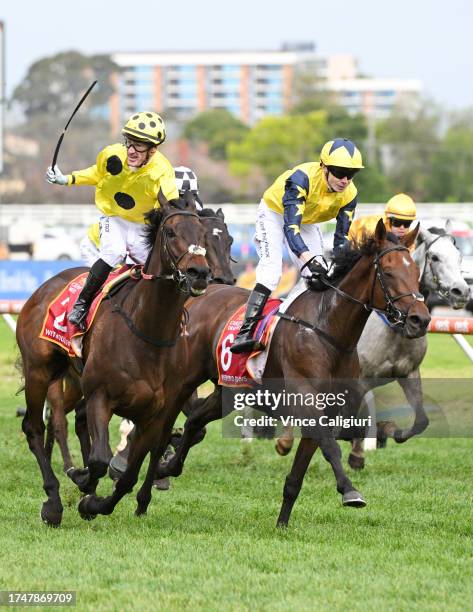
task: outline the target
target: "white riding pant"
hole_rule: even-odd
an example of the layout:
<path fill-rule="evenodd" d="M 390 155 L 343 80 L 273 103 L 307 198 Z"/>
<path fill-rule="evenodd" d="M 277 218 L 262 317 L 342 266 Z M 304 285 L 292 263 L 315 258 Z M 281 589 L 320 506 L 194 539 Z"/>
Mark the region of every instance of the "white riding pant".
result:
<path fill-rule="evenodd" d="M 288 246 L 283 230 L 284 222 L 283 215 L 271 210 L 262 198 L 257 213 L 256 231 L 254 238 L 258 255 L 260 259 L 256 269 L 256 282 L 263 285 L 272 291 L 278 286 L 282 273 L 283 245 L 285 243 L 292 261 L 300 271 L 303 264 Z M 323 256 L 323 239 L 319 226 L 315 224 L 303 224 L 301 228 L 301 236 L 313 256 Z M 310 277 L 310 272 L 305 268 L 301 275 Z"/>
<path fill-rule="evenodd" d="M 116 216 L 109 217 L 103 216 L 99 218 L 100 240 L 100 246 L 99 250 L 87 235 L 81 242 L 80 247 L 82 257 L 89 267 L 90 267 L 100 258 L 112 267 L 122 265 L 128 258 L 132 263 L 145 264 L 150 248 L 145 244 L 144 233 L 146 225 L 128 221 Z"/>

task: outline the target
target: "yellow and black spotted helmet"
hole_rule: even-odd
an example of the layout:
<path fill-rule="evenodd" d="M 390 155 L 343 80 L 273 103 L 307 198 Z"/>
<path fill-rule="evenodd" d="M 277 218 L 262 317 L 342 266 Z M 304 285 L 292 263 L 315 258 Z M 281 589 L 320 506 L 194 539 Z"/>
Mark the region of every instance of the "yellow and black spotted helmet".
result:
<path fill-rule="evenodd" d="M 166 132 L 164 123 L 161 117 L 156 112 L 148 111 L 137 113 L 131 116 L 126 123 L 122 131 L 122 134 L 129 137 L 159 145 L 166 139 Z"/>

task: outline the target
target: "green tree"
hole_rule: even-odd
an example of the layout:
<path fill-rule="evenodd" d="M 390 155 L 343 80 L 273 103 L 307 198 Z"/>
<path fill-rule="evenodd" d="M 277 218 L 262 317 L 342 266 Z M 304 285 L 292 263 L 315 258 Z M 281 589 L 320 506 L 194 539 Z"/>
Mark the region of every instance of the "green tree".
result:
<path fill-rule="evenodd" d="M 217 160 L 226 159 L 226 148 L 228 143 L 235 142 L 240 142 L 248 132 L 249 128 L 237 118 L 228 111 L 223 109 L 216 109 L 203 112 L 186 124 L 183 135 L 191 141 L 199 142 L 207 142 L 209 149 L 209 153 L 212 158 Z"/>
<path fill-rule="evenodd" d="M 431 166 L 432 170 L 428 188 L 428 197 L 429 201 L 458 202 L 473 201 L 473 177 L 472 173 L 473 163 L 473 110 L 453 115 L 449 128 L 432 158 Z"/>
<path fill-rule="evenodd" d="M 413 111 L 401 107 L 397 108 L 389 118 L 379 124 L 377 130 L 377 140 L 383 154 L 383 168 L 396 192 L 406 192 L 419 201 L 425 200 L 429 191 L 429 185 L 432 175 L 432 160 L 438 149 L 440 140 L 439 136 L 441 116 L 439 108 L 429 102 L 425 102 L 421 107 Z"/>
<path fill-rule="evenodd" d="M 288 116 L 269 116 L 263 119 L 251 129 L 240 143 L 230 143 L 227 148 L 230 165 L 230 170 L 236 175 L 245 177 L 250 175 L 254 166 L 261 170 L 268 182 L 273 180 L 282 172 L 300 163 L 314 159 L 318 154 L 323 143 L 323 132 L 326 120 L 326 114 L 322 111 L 316 111 L 306 115 Z"/>

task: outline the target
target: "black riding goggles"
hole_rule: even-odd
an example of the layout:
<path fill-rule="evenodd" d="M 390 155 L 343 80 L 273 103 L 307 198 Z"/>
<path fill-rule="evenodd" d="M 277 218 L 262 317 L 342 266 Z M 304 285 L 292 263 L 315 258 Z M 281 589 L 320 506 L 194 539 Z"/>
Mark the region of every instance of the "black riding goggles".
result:
<path fill-rule="evenodd" d="M 147 151 L 153 147 L 154 146 L 152 143 L 148 143 L 132 140 L 125 137 L 124 142 L 125 147 L 128 149 L 132 147 L 137 152 L 142 153 Z"/>
<path fill-rule="evenodd" d="M 393 217 L 390 217 L 389 220 L 392 227 L 394 227 L 398 228 L 404 226 L 405 228 L 409 228 L 414 220 L 406 220 Z"/>
<path fill-rule="evenodd" d="M 328 171 L 335 177 L 338 179 L 342 179 L 346 177 L 350 181 L 356 173 L 361 169 L 357 168 L 347 168 L 335 166 L 327 166 Z"/>

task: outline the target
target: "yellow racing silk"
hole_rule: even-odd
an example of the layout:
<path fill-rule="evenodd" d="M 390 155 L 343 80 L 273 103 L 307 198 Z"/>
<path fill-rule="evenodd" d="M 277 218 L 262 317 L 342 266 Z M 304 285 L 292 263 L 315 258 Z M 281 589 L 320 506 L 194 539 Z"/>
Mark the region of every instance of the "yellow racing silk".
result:
<path fill-rule="evenodd" d="M 342 247 L 346 240 L 357 202 L 357 188 L 351 181 L 342 192 L 330 192 L 324 176 L 323 169 L 318 162 L 308 162 L 297 166 L 281 174 L 265 192 L 263 198 L 269 208 L 277 213 L 284 215 L 284 232 L 291 250 L 298 256 L 308 249 L 300 235 L 300 224 L 314 224 L 333 219 L 337 219 L 334 241 L 334 247 L 336 251 Z"/>
<path fill-rule="evenodd" d="M 105 216 L 118 216 L 129 221 L 137 223 L 144 223 L 144 214 L 154 208 L 159 208 L 158 195 L 160 188 L 167 200 L 179 197 L 173 167 L 166 157 L 157 151 L 146 165 L 135 170 L 130 168 L 127 163 L 127 151 L 125 146 L 121 144 L 116 144 L 105 147 L 97 156 L 96 164 L 86 169 L 72 172 L 68 177 L 68 185 L 96 185 L 95 201 L 98 208 Z"/>

